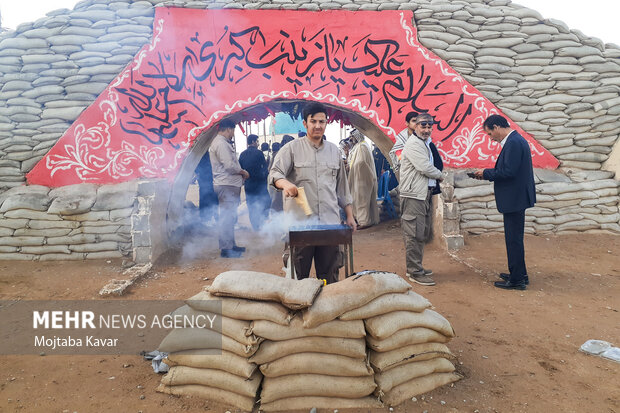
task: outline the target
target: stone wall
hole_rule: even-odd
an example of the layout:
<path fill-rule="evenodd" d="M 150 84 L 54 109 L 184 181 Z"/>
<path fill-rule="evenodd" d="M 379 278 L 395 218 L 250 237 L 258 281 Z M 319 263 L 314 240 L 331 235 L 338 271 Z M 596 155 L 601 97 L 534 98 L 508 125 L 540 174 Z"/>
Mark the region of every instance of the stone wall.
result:
<path fill-rule="evenodd" d="M 562 162 L 558 174 L 537 171 L 539 204 L 528 216 L 528 231 L 603 230 L 618 232 L 618 189 L 612 174 L 603 171 L 611 153 L 618 159 L 620 126 L 620 48 L 568 28 L 561 22 L 542 18 L 536 11 L 516 5 L 507 0 L 428 0 L 400 1 L 353 0 L 323 1 L 285 0 L 259 1 L 132 1 L 84 0 L 72 10 L 58 10 L 35 22 L 22 24 L 16 30 L 0 34 L 0 195 L 3 201 L 0 221 L 2 258 L 76 258 L 121 255 L 128 250 L 129 224 L 125 215 L 131 207 L 94 209 L 75 212 L 53 208 L 69 189 L 24 188 L 25 175 L 55 143 L 68 127 L 151 38 L 155 5 L 195 8 L 303 9 L 314 10 L 342 9 L 355 10 L 414 10 L 420 41 L 447 62 Z M 501 222 L 493 204 L 490 185 L 460 179 L 457 171 L 454 182 L 454 199 L 445 199 L 448 203 L 458 202 L 461 228 L 476 233 L 496 230 Z M 98 194 L 107 189 L 85 186 L 85 192 Z"/>

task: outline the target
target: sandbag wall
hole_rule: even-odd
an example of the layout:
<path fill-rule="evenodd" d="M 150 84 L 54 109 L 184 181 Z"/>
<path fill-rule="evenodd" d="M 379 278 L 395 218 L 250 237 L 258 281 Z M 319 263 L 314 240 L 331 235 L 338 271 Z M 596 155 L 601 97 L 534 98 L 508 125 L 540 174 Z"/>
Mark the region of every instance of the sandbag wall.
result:
<path fill-rule="evenodd" d="M 612 172 L 600 171 L 572 171 L 568 175 L 546 170 L 535 170 L 537 204 L 526 211 L 525 232 L 533 234 L 564 233 L 604 231 L 614 233 L 620 233 L 619 193 L 620 181 L 616 180 Z M 503 217 L 497 210 L 495 202 L 492 183 L 471 179 L 461 172 L 456 172 L 454 176 L 454 199 L 458 202 L 460 214 L 460 227 L 462 231 L 477 234 L 496 231 L 503 232 Z"/>
<path fill-rule="evenodd" d="M 249 411 L 253 410 L 262 376 L 257 365 L 249 359 L 257 350 L 262 340 L 251 333 L 250 320 L 257 319 L 264 319 L 275 324 L 287 325 L 290 321 L 290 310 L 278 303 L 253 301 L 243 299 L 215 297 L 206 292 L 202 292 L 187 300 L 187 305 L 176 310 L 174 314 L 190 316 L 213 312 L 214 299 L 221 303 L 221 309 L 219 329 L 212 329 L 193 327 L 173 329 L 159 345 L 159 350 L 169 353 L 165 363 L 172 367 L 162 379 L 158 391 L 169 394 L 197 396 Z"/>
<path fill-rule="evenodd" d="M 431 309 L 428 301 L 410 290 L 410 285 L 395 273 L 370 272 L 321 288 L 321 282 L 315 279 L 288 280 L 274 275 L 247 271 L 229 271 L 219 275 L 207 292 L 201 293 L 191 299 L 186 307 L 177 310 L 177 314 L 190 314 L 201 309 L 201 302 L 222 299 L 223 362 L 215 356 L 199 355 L 213 340 L 213 332 L 182 329 L 172 331 L 160 345 L 160 351 L 172 351 L 168 358 L 172 367 L 158 390 L 166 393 L 195 395 L 247 410 L 251 409 L 248 391 L 257 391 L 257 365 L 263 377 L 260 394 L 256 394 L 262 411 L 283 411 L 312 408 L 377 408 L 383 406 L 382 400 L 391 406 L 399 404 L 406 399 L 459 379 L 449 358 L 453 357 L 445 343 L 455 335 L 448 321 Z M 234 341 L 240 340 L 249 345 L 241 356 L 246 356 L 246 364 L 240 362 L 232 374 L 229 359 L 234 351 L 227 337 L 231 329 L 224 326 L 233 318 L 253 319 L 250 326 L 245 325 L 241 337 L 237 326 Z M 253 386 L 239 383 L 239 378 L 249 379 Z M 222 370 L 234 376 L 224 380 Z M 245 364 L 244 375 L 238 372 Z M 256 312 L 263 305 L 264 311 Z"/>
<path fill-rule="evenodd" d="M 137 186 L 135 182 L 116 185 L 97 186 L 90 184 L 81 184 L 52 189 L 42 186 L 30 186 L 14 187 L 0 195 L 0 259 L 25 260 L 70 260 L 116 258 L 131 256 L 132 250 L 131 217 L 137 207 L 135 206 Z"/>

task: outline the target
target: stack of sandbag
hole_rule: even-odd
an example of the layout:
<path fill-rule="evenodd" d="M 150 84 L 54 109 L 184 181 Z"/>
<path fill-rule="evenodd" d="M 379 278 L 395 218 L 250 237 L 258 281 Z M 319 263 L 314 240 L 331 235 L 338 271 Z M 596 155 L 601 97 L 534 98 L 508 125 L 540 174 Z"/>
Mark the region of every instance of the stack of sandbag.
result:
<path fill-rule="evenodd" d="M 191 327 L 174 329 L 164 339 L 159 347 L 160 351 L 170 353 L 164 361 L 172 368 L 162 379 L 158 391 L 171 394 L 197 396 L 248 411 L 253 410 L 262 376 L 257 365 L 248 361 L 258 348 L 261 339 L 251 333 L 251 320 L 266 320 L 278 325 L 288 325 L 291 319 L 291 313 L 289 309 L 275 302 L 265 302 L 229 297 L 218 297 L 206 292 L 201 292 L 186 301 L 187 305 L 176 310 L 173 315 L 193 316 L 218 314 L 212 329 Z"/>
<path fill-rule="evenodd" d="M 336 319 L 342 314 L 364 305 L 378 296 L 388 293 L 407 291 L 410 287 L 400 276 L 390 273 L 371 272 L 351 277 L 337 283 L 324 286 L 311 306 L 302 312 L 303 318 L 294 318 L 289 326 L 283 328 L 272 323 L 257 321 L 253 322 L 253 333 L 265 340 L 251 360 L 259 365 L 264 377 L 260 399 L 262 411 L 283 411 L 312 408 L 375 408 L 383 405 L 372 395 L 376 388 L 372 370 L 368 366 L 364 326 L 362 320 L 345 321 Z"/>
<path fill-rule="evenodd" d="M 378 386 L 375 393 L 389 406 L 394 406 L 414 396 L 428 392 L 438 387 L 458 380 L 460 376 L 454 372 L 455 368 L 448 358 L 454 358 L 445 343 L 454 337 L 454 332 L 449 322 L 441 315 L 430 309 L 431 305 L 429 301 L 412 291 L 382 295 L 360 308 L 347 312 L 339 317 L 342 321 L 364 320 L 367 336 L 370 363 L 375 372 L 375 380 Z"/>

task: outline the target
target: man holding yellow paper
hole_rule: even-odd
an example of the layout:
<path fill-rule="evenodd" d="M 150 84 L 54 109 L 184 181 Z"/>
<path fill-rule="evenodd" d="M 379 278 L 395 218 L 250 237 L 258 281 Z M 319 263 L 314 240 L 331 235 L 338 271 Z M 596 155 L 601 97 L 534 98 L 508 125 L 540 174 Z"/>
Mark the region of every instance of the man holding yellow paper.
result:
<path fill-rule="evenodd" d="M 283 147 L 275 158 L 269 174 L 268 182 L 280 190 L 288 197 L 298 197 L 298 187 L 304 187 L 306 197 L 316 223 L 329 225 L 340 224 L 340 207 L 346 212 L 346 224 L 355 230 L 356 227 L 345 167 L 337 146 L 323 139 L 327 123 L 327 108 L 319 103 L 312 102 L 306 105 L 302 112 L 303 124 L 307 131 L 307 135 L 300 139 L 296 139 Z M 317 277 L 326 279 L 328 283 L 336 282 L 338 278 L 338 256 L 339 250 L 337 246 L 312 246 L 298 250 L 295 271 L 299 279 L 307 278 L 314 260 Z"/>

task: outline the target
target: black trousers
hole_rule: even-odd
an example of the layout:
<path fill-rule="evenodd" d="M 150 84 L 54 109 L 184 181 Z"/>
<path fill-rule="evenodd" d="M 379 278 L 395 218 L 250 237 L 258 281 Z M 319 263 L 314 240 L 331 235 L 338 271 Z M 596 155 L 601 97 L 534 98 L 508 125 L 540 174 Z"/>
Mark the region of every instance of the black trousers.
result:
<path fill-rule="evenodd" d="M 317 278 L 322 279 L 326 279 L 327 284 L 338 282 L 339 268 L 339 264 L 338 260 L 339 254 L 339 246 L 310 246 L 296 249 L 295 256 L 295 272 L 298 279 L 308 278 L 310 273 L 313 259 Z"/>
<path fill-rule="evenodd" d="M 510 282 L 521 283 L 527 274 L 525 261 L 524 240 L 525 210 L 503 214 L 505 241 L 507 254 L 508 266 L 510 274 Z"/>

